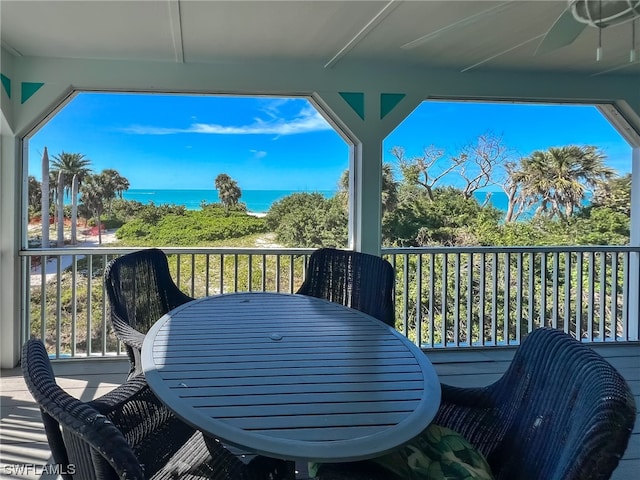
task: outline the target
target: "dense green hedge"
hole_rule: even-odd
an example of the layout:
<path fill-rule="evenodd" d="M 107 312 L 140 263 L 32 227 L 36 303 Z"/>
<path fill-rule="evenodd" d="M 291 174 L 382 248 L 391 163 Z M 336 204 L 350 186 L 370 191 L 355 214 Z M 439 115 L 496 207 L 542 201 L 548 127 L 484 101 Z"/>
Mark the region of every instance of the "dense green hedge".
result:
<path fill-rule="evenodd" d="M 205 245 L 213 241 L 225 239 L 238 238 L 266 231 L 264 219 L 241 213 L 227 215 L 221 214 L 217 209 L 207 209 L 198 211 L 186 211 L 182 214 L 168 214 L 155 223 L 151 223 L 139 218 L 128 222 L 119 229 L 116 233 L 117 238 L 128 245 L 157 245 L 190 246 Z"/>

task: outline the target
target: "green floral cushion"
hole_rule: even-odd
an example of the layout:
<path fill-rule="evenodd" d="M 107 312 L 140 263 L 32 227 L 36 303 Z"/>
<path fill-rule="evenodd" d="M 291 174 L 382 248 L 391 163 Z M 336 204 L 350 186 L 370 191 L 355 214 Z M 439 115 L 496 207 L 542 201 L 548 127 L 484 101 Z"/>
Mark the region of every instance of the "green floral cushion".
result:
<path fill-rule="evenodd" d="M 392 472 L 400 478 L 414 480 L 439 480 L 443 479 L 468 480 L 493 480 L 489 465 L 483 456 L 459 434 L 447 428 L 436 425 L 430 425 L 422 434 L 396 451 L 372 460 L 374 462 Z"/>
<path fill-rule="evenodd" d="M 322 465 L 310 464 L 309 469 L 310 476 L 315 476 L 341 479 L 342 475 L 335 475 L 347 466 L 361 468 L 377 465 L 376 470 L 385 471 L 393 475 L 383 476 L 407 480 L 492 480 L 493 478 L 489 465 L 483 456 L 459 434 L 447 428 L 436 425 L 430 425 L 422 434 L 392 453 L 364 462 L 358 462 L 351 464 L 335 464 L 327 465 L 326 476 Z"/>

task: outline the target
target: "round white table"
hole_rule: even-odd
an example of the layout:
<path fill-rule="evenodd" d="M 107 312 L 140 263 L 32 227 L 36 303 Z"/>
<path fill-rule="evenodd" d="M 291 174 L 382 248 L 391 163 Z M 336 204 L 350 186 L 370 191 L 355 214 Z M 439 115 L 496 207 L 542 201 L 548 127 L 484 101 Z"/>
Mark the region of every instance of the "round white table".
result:
<path fill-rule="evenodd" d="M 203 298 L 184 304 L 165 315 L 147 332 L 142 351 L 142 365 L 149 385 L 156 395 L 183 420 L 227 443 L 261 454 L 282 459 L 325 462 L 341 462 L 367 459 L 387 453 L 421 433 L 434 418 L 440 402 L 440 384 L 432 365 L 422 351 L 401 334 L 378 320 L 359 311 L 313 297 L 273 293 L 236 293 Z"/>

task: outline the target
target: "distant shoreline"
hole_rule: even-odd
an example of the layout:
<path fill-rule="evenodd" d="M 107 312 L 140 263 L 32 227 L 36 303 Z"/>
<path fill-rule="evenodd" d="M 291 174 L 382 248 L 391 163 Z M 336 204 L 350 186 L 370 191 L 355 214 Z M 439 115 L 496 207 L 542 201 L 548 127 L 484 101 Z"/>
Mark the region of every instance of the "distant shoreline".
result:
<path fill-rule="evenodd" d="M 152 202 L 156 205 L 171 204 L 184 206 L 188 210 L 199 210 L 202 201 L 209 203 L 220 203 L 216 190 L 198 189 L 193 190 L 179 189 L 129 189 L 122 194 L 125 200 L 137 201 L 144 204 L 148 204 Z M 247 213 L 260 217 L 266 215 L 272 204 L 291 194 L 298 193 L 320 193 L 328 198 L 336 194 L 338 190 L 242 190 L 240 201 L 247 206 Z M 502 212 L 506 212 L 508 208 L 508 197 L 503 191 L 479 191 L 474 193 L 474 197 L 482 206 L 488 194 L 490 195 L 489 204 Z M 533 216 L 536 206 L 532 206 L 525 214 L 521 216 L 521 221 Z M 586 208 L 591 202 L 591 196 L 587 196 L 583 204 Z M 70 197 L 65 196 L 65 204 L 71 205 Z"/>
<path fill-rule="evenodd" d="M 123 199 L 137 201 L 147 205 L 152 202 L 156 205 L 165 204 L 183 205 L 187 210 L 199 210 L 202 201 L 209 203 L 220 203 L 216 190 L 197 189 L 193 190 L 177 189 L 129 189 L 123 193 Z M 293 193 L 320 193 L 328 198 L 336 194 L 336 190 L 310 190 L 306 191 L 298 190 L 272 190 L 242 190 L 242 195 L 239 201 L 247 206 L 248 213 L 266 215 L 272 204 Z"/>

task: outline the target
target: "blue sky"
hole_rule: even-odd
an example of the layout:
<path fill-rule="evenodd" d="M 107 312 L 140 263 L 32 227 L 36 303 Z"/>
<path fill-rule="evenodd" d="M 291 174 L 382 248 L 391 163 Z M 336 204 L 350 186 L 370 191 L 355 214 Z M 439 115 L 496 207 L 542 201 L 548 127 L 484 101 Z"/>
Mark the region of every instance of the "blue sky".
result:
<path fill-rule="evenodd" d="M 213 189 L 213 180 L 220 173 L 227 173 L 238 182 L 241 189 L 334 190 L 342 172 L 348 167 L 349 147 L 306 99 L 286 99 L 266 97 L 229 97 L 144 94 L 83 93 L 78 95 L 29 140 L 29 173 L 39 179 L 42 153 L 46 145 L 51 158 L 60 152 L 81 153 L 91 160 L 91 168 L 96 172 L 112 167 L 129 179 L 132 189 Z M 606 153 L 608 164 L 622 174 L 630 171 L 631 148 L 593 106 L 530 105 L 456 102 L 424 102 L 384 142 L 384 161 L 392 161 L 391 147 L 403 146 L 407 157 L 419 156 L 429 144 L 444 150 L 444 159 L 459 153 L 461 148 L 487 132 L 500 137 L 516 156 L 525 156 L 536 150 L 571 144 L 598 146 Z"/>

